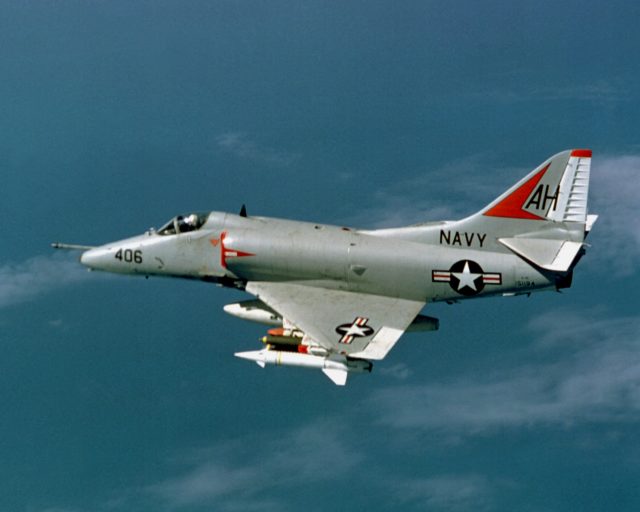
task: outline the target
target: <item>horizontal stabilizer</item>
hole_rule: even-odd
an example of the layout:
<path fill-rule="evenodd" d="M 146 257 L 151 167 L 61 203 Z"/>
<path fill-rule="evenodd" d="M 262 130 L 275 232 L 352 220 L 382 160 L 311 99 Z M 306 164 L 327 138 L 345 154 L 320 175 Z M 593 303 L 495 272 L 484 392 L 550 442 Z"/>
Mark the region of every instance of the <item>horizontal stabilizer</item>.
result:
<path fill-rule="evenodd" d="M 525 238 L 499 238 L 499 242 L 524 259 L 543 269 L 555 272 L 567 272 L 573 263 L 584 243 L 562 240 L 539 239 Z"/>
<path fill-rule="evenodd" d="M 589 233 L 594 225 L 598 218 L 598 215 L 592 214 L 587 215 L 585 230 L 585 235 Z"/>

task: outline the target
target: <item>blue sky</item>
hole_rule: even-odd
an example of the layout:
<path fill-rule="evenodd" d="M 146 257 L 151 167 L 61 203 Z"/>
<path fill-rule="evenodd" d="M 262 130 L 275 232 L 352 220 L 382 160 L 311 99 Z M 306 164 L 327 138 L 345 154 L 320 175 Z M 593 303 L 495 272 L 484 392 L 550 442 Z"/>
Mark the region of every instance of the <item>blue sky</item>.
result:
<path fill-rule="evenodd" d="M 0 4 L 0 166 L 3 176 L 0 196 L 0 511 L 44 512 L 350 510 L 497 511 L 637 510 L 640 506 L 640 340 L 637 199 L 640 195 L 639 5 L 635 2 L 235 2 L 13 1 Z M 50 241 L 96 244 L 136 234 L 189 210 L 238 210 L 246 202 L 250 213 L 372 228 L 462 216 L 479 209 L 548 156 L 571 147 L 593 148 L 591 210 L 601 215 L 570 290 L 520 298 L 431 305 L 424 312 L 441 319 L 439 332 L 407 335 L 370 376 L 355 376 L 344 390 L 334 386 L 319 372 L 273 368 L 262 369 L 232 357 L 234 351 L 257 348 L 262 328 L 224 315 L 222 306 L 245 295 L 201 283 L 108 276 L 84 271 L 71 255 L 50 251 Z"/>

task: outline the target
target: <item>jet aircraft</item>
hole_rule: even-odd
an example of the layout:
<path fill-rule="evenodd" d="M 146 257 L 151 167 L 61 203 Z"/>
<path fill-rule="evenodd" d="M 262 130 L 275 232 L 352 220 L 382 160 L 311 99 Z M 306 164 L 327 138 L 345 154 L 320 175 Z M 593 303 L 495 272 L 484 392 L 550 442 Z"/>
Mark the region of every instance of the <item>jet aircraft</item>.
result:
<path fill-rule="evenodd" d="M 486 296 L 515 296 L 543 290 L 560 290 L 571 286 L 574 268 L 586 250 L 585 239 L 598 216 L 589 214 L 587 204 L 592 151 L 574 148 L 552 156 L 477 213 L 456 221 L 429 222 L 400 228 L 367 230 L 246 215 L 244 205 L 239 215 L 214 211 L 177 216 L 157 230 L 97 247 L 91 247 L 56 243 L 53 247 L 83 250 L 79 261 L 90 269 L 117 273 L 197 279 L 247 291 L 256 298 L 223 307 L 231 315 L 270 326 L 261 349 L 238 352 L 234 355 L 260 364 L 320 368 L 336 385 L 345 385 L 349 373 L 371 372 L 373 361 L 382 360 L 405 332 L 437 330 L 438 320 L 420 313 L 427 303 L 445 301 L 450 303 Z"/>

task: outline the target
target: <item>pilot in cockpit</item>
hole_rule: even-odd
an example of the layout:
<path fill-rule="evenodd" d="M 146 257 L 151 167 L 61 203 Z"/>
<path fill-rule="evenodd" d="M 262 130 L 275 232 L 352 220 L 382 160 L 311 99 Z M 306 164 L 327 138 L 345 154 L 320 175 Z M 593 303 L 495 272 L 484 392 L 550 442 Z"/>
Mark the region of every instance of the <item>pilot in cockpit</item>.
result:
<path fill-rule="evenodd" d="M 185 218 L 185 222 L 190 226 L 192 230 L 197 228 L 198 226 L 198 217 L 195 213 L 190 215 Z"/>
<path fill-rule="evenodd" d="M 185 216 L 180 215 L 175 217 L 158 231 L 158 235 L 172 235 L 181 233 L 185 233 L 197 230 L 204 224 L 207 218 L 207 214 L 201 214 L 193 213 Z"/>
<path fill-rule="evenodd" d="M 198 216 L 195 214 L 191 214 L 185 217 L 180 217 L 182 216 L 177 217 L 178 231 L 179 233 L 183 233 L 192 231 L 198 228 Z"/>

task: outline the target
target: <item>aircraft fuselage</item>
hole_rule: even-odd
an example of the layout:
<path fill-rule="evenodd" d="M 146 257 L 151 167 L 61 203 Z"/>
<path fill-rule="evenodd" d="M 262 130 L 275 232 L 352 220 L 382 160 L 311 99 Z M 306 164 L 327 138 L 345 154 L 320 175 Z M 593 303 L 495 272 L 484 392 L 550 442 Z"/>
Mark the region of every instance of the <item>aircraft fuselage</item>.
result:
<path fill-rule="evenodd" d="M 525 293 L 555 286 L 554 278 L 539 271 L 506 249 L 488 240 L 486 234 L 460 232 L 443 223 L 432 226 L 434 243 L 411 241 L 411 227 L 406 230 L 361 231 L 329 225 L 260 217 L 246 217 L 213 211 L 198 231 L 163 235 L 152 230 L 142 235 L 107 244 L 84 253 L 81 262 L 91 268 L 117 273 L 167 276 L 206 280 L 239 287 L 249 281 L 296 281 L 319 284 L 327 288 L 431 302 L 458 300 L 481 295 Z"/>

